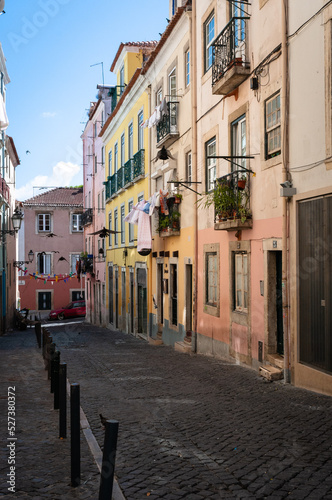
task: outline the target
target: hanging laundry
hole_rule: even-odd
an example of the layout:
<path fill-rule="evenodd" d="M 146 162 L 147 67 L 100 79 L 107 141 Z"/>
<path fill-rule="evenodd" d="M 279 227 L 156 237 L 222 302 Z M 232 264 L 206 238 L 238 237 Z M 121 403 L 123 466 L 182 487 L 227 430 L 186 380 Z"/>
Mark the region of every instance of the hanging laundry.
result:
<path fill-rule="evenodd" d="M 162 117 L 167 114 L 167 103 L 166 98 L 164 98 L 161 103 L 160 107 L 161 115 Z"/>
<path fill-rule="evenodd" d="M 138 222 L 138 219 L 140 211 L 143 210 L 144 207 L 147 201 L 143 200 L 139 202 L 133 207 L 133 208 L 127 215 L 124 220 L 129 223 L 136 224 L 137 226 Z"/>
<path fill-rule="evenodd" d="M 140 210 L 139 215 L 138 221 L 137 242 L 137 252 L 144 250 L 152 249 L 151 223 L 150 216 L 146 213 Z"/>
<path fill-rule="evenodd" d="M 165 215 L 169 215 L 169 213 L 167 203 L 167 198 L 168 192 L 160 189 L 160 204 L 161 212 Z"/>

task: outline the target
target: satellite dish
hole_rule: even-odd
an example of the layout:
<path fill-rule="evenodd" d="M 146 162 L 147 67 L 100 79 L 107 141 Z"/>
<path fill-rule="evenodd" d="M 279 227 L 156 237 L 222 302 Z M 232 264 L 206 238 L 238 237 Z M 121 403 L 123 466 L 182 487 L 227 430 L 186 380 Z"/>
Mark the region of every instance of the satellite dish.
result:
<path fill-rule="evenodd" d="M 5 4 L 5 0 L 0 0 L 0 11 L 1 13 L 4 9 Z"/>

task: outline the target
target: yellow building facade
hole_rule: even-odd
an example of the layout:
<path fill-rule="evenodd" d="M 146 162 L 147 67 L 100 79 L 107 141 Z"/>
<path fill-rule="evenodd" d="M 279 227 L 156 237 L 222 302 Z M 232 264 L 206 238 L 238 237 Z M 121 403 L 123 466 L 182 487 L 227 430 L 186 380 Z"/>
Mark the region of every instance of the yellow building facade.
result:
<path fill-rule="evenodd" d="M 148 304 L 149 274 L 151 251 L 146 255 L 137 252 L 138 226 L 124 221 L 138 202 L 149 199 L 149 138 L 148 129 L 142 127 L 149 114 L 149 96 L 140 73 L 140 67 L 155 45 L 153 41 L 132 44 L 121 44 L 111 68 L 117 75 L 116 97 L 117 101 L 116 107 L 107 120 L 100 134 L 103 140 L 105 151 L 105 169 L 106 227 L 112 231 L 106 242 L 106 299 L 108 306 L 109 326 L 130 333 L 147 337 L 149 308 Z"/>

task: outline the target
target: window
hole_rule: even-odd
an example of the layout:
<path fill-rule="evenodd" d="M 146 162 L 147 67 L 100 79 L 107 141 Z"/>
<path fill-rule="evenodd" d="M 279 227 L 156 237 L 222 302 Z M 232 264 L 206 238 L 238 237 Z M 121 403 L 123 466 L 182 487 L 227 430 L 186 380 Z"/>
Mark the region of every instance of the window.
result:
<path fill-rule="evenodd" d="M 204 48 L 205 58 L 204 65 L 205 63 L 205 72 L 207 72 L 212 65 L 213 59 L 213 50 L 212 43 L 214 39 L 215 35 L 215 24 L 214 11 L 210 16 L 204 24 L 204 40 L 205 44 Z"/>
<path fill-rule="evenodd" d="M 101 149 L 101 166 L 104 167 L 105 161 L 105 149 L 104 145 Z"/>
<path fill-rule="evenodd" d="M 124 91 L 124 84 L 125 86 L 124 77 L 124 65 L 123 65 L 120 70 L 120 97 Z"/>
<path fill-rule="evenodd" d="M 248 0 L 242 0 L 242 3 L 238 2 L 232 2 L 231 7 L 231 17 L 235 19 L 234 30 L 234 37 L 235 47 L 237 48 L 241 46 L 242 42 L 244 42 L 246 37 L 246 32 L 245 19 L 247 15 L 246 12 L 246 6 L 242 5 Z"/>
<path fill-rule="evenodd" d="M 204 272 L 203 283 L 203 297 L 204 313 L 217 317 L 221 316 L 220 315 L 220 276 L 219 278 L 220 270 L 220 248 L 218 243 L 203 245 L 204 265 L 203 274 Z"/>
<path fill-rule="evenodd" d="M 100 212 L 100 193 L 98 193 L 98 215 Z"/>
<path fill-rule="evenodd" d="M 189 48 L 185 53 L 185 86 L 188 87 L 190 83 L 190 53 Z"/>
<path fill-rule="evenodd" d="M 235 310 L 241 312 L 247 312 L 248 308 L 248 255 L 245 253 L 235 253 L 235 285 L 234 289 L 235 293 Z"/>
<path fill-rule="evenodd" d="M 128 130 L 128 159 L 131 159 L 133 156 L 133 124 L 132 121 L 129 125 Z"/>
<path fill-rule="evenodd" d="M 246 119 L 245 114 L 231 124 L 231 152 L 232 156 L 246 156 Z M 237 158 L 236 161 L 236 165 L 232 163 L 232 170 L 238 170 L 238 165 L 240 165 L 244 168 L 246 168 L 246 159 Z"/>
<path fill-rule="evenodd" d="M 163 97 L 162 88 L 159 88 L 156 95 L 156 106 L 159 106 L 162 102 Z"/>
<path fill-rule="evenodd" d="M 108 162 L 109 176 L 113 175 L 112 174 L 112 149 L 111 149 L 108 154 Z"/>
<path fill-rule="evenodd" d="M 44 291 L 42 292 L 38 292 L 38 309 L 39 311 L 46 310 L 51 310 L 52 306 L 52 292 L 48 291 Z"/>
<path fill-rule="evenodd" d="M 71 231 L 74 232 L 78 232 L 83 231 L 82 220 L 82 215 L 81 213 L 79 214 L 71 214 Z"/>
<path fill-rule="evenodd" d="M 129 241 L 131 244 L 134 240 L 134 224 L 129 223 L 128 225 L 129 227 Z M 130 213 L 133 208 L 133 202 L 132 200 L 128 202 L 128 213 Z"/>
<path fill-rule="evenodd" d="M 192 179 L 192 156 L 191 151 L 186 154 L 186 181 L 187 181 L 186 185 L 189 186 L 191 185 Z"/>
<path fill-rule="evenodd" d="M 47 254 L 44 252 L 40 252 L 42 253 L 37 254 L 37 269 L 38 273 L 43 274 L 50 274 L 51 272 L 51 254 Z"/>
<path fill-rule="evenodd" d="M 97 135 L 97 122 L 95 122 L 94 125 L 94 136 L 96 139 Z"/>
<path fill-rule="evenodd" d="M 281 153 L 281 120 L 280 97 L 280 92 L 278 94 L 266 101 L 265 108 L 265 123 L 266 131 L 265 129 L 266 153 L 266 159 L 268 159 L 278 155 Z"/>
<path fill-rule="evenodd" d="M 80 291 L 81 290 L 73 291 L 75 290 L 71 291 L 71 301 L 76 301 L 81 300 L 85 298 L 85 292 L 84 290 Z"/>
<path fill-rule="evenodd" d="M 94 170 L 96 174 L 97 172 L 97 157 L 98 156 L 94 155 Z"/>
<path fill-rule="evenodd" d="M 143 122 L 143 110 L 139 112 L 138 117 L 138 150 L 144 149 L 144 135 Z"/>
<path fill-rule="evenodd" d="M 217 307 L 218 301 L 218 285 L 217 281 L 218 271 L 218 267 L 217 252 L 207 252 L 206 255 L 206 291 L 205 289 L 206 296 L 205 303 L 213 307 Z"/>
<path fill-rule="evenodd" d="M 51 214 L 38 214 L 38 232 L 43 232 L 45 231 L 50 232 L 51 230 Z"/>
<path fill-rule="evenodd" d="M 76 262 L 80 260 L 80 254 L 71 254 L 70 257 L 70 272 L 72 273 L 76 273 Z M 74 298 L 73 300 L 75 300 Z"/>
<path fill-rule="evenodd" d="M 108 220 L 109 224 L 109 228 L 111 231 L 112 227 L 112 212 L 109 212 L 109 217 L 108 215 L 109 222 Z M 109 234 L 109 247 L 112 247 L 112 234 Z"/>
<path fill-rule="evenodd" d="M 173 17 L 176 11 L 177 5 L 177 0 L 172 0 L 172 15 Z"/>
<path fill-rule="evenodd" d="M 216 159 L 210 157 L 216 156 L 216 138 L 214 137 L 206 143 L 206 187 L 208 192 L 214 189 L 216 177 Z"/>
<path fill-rule="evenodd" d="M 121 220 L 121 244 L 125 244 L 125 211 L 125 207 L 123 204 L 121 207 L 121 216 L 120 214 Z"/>
<path fill-rule="evenodd" d="M 169 90 L 170 100 L 176 100 L 177 93 L 176 82 L 176 68 L 173 68 L 169 75 Z"/>
<path fill-rule="evenodd" d="M 115 209 L 114 212 L 114 232 L 115 230 L 114 239 L 114 245 L 117 246 L 118 244 L 118 232 L 117 234 L 118 228 L 118 209 Z"/>
<path fill-rule="evenodd" d="M 115 174 L 118 170 L 118 143 L 116 143 L 114 147 L 114 172 Z"/>
<path fill-rule="evenodd" d="M 101 210 L 105 210 L 105 189 L 103 189 L 101 193 Z"/>
<path fill-rule="evenodd" d="M 124 132 L 121 136 L 121 168 L 124 165 L 125 161 L 125 136 Z"/>

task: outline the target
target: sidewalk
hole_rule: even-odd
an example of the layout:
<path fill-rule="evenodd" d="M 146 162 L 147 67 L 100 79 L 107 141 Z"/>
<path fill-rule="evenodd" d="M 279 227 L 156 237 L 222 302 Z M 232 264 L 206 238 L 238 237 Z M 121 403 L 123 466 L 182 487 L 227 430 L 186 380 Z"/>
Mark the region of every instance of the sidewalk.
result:
<path fill-rule="evenodd" d="M 41 351 L 37 345 L 34 327 L 23 331 L 14 331 L 0 338 L 0 381 L 1 393 L 0 398 L 1 420 L 1 466 L 0 497 L 10 495 L 14 498 L 39 500 L 40 499 L 91 499 L 96 500 L 98 496 L 100 476 L 85 439 L 81 436 L 81 485 L 75 488 L 70 486 L 71 471 L 70 466 L 70 442 L 69 415 L 67 419 L 67 439 L 59 439 L 59 411 L 53 409 L 54 398 L 50 391 L 50 384 L 45 370 Z M 10 404 L 15 403 L 15 415 L 9 414 L 8 403 L 8 394 L 10 394 Z M 6 422 L 10 423 L 10 430 L 14 435 L 10 437 Z M 6 482 L 12 478 L 12 483 Z"/>

